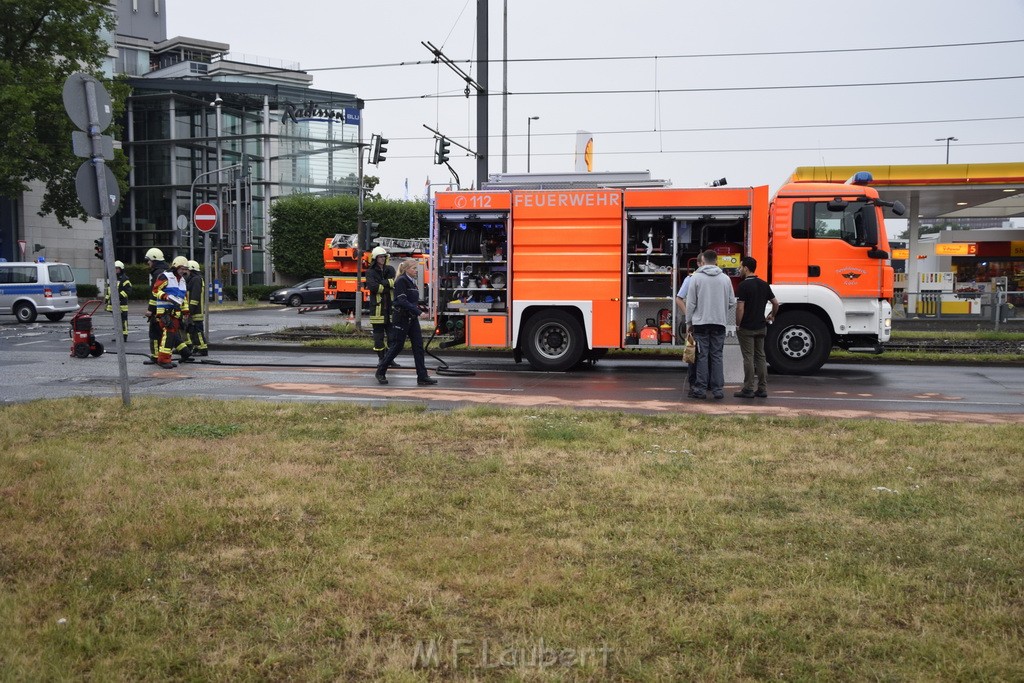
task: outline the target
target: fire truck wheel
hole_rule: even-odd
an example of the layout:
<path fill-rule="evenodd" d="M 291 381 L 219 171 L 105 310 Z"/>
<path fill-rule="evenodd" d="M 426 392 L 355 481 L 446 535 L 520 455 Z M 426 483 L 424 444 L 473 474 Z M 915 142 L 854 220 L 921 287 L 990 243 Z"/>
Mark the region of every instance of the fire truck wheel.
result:
<path fill-rule="evenodd" d="M 74 345 L 73 353 L 75 357 L 80 358 L 85 358 L 89 356 L 90 350 L 89 343 L 81 342 Z"/>
<path fill-rule="evenodd" d="M 29 303 L 22 302 L 16 306 L 13 311 L 18 321 L 22 323 L 33 323 L 37 317 L 37 310 Z"/>
<path fill-rule="evenodd" d="M 534 369 L 557 372 L 568 370 L 578 363 L 584 352 L 583 330 L 576 318 L 564 311 L 550 311 L 536 315 L 527 323 L 522 344 L 523 352 L 528 362 Z"/>
<path fill-rule="evenodd" d="M 53 322 L 59 322 L 65 317 L 65 313 L 61 312 L 62 313 L 46 313 L 45 316 L 47 319 Z"/>
<path fill-rule="evenodd" d="M 98 357 L 104 353 L 104 349 L 103 344 L 97 341 L 92 344 L 89 348 L 89 353 L 94 357 Z"/>
<path fill-rule="evenodd" d="M 805 375 L 814 373 L 825 363 L 829 356 L 833 345 L 831 336 L 824 322 L 811 313 L 800 311 L 782 312 L 773 324 L 769 326 L 765 343 L 765 352 L 767 361 L 774 371 L 783 374 Z"/>

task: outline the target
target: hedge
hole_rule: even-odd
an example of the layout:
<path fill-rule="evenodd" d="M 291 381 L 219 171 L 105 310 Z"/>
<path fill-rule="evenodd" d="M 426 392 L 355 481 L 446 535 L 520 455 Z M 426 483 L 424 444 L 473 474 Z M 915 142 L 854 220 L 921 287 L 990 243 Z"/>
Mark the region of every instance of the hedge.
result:
<path fill-rule="evenodd" d="M 358 199 L 352 195 L 325 197 L 309 195 L 293 195 L 278 199 L 271 208 L 272 229 L 271 253 L 277 273 L 300 280 L 321 275 L 324 271 L 322 251 L 325 239 L 340 233 L 355 234 L 357 229 Z M 364 220 L 380 223 L 379 233 L 384 236 L 398 238 L 423 238 L 429 236 L 429 204 L 421 201 L 374 200 L 365 202 L 363 212 Z"/>

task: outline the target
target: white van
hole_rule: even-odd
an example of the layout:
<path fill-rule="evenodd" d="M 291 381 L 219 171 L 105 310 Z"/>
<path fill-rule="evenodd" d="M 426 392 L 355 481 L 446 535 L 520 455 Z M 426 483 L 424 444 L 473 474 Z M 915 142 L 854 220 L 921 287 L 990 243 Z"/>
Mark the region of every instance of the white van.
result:
<path fill-rule="evenodd" d="M 21 323 L 33 323 L 40 312 L 50 321 L 60 321 L 66 313 L 78 311 L 77 290 L 72 269 L 68 264 L 41 262 L 0 262 L 0 314 L 14 314 Z"/>

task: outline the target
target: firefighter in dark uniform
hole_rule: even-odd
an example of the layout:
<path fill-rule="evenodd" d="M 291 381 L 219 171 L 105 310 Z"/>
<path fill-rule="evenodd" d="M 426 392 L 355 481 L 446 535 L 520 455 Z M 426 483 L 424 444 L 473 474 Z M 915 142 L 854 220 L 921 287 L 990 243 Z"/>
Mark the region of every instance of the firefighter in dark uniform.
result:
<path fill-rule="evenodd" d="M 371 263 L 365 275 L 365 287 L 370 292 L 369 307 L 369 319 L 371 324 L 374 348 L 379 361 L 383 359 L 388 350 L 391 333 L 391 320 L 393 293 L 396 275 L 393 267 L 387 264 L 389 254 L 385 248 L 378 246 L 371 251 Z M 396 368 L 401 366 L 393 362 L 389 367 Z"/>
<path fill-rule="evenodd" d="M 178 255 L 172 262 L 170 268 L 157 277 L 151 291 L 151 301 L 155 302 L 155 317 L 161 330 L 161 336 L 157 348 L 157 365 L 162 368 L 170 369 L 177 366 L 172 362 L 172 352 L 179 353 L 183 361 L 189 360 L 191 354 L 182 334 L 182 319 L 188 317 L 188 296 L 185 276 L 188 271 L 187 258 Z"/>
<path fill-rule="evenodd" d="M 168 265 L 164 260 L 164 256 L 161 250 L 157 248 L 151 248 L 145 254 L 144 258 L 150 270 L 149 275 L 149 286 L 151 293 L 145 315 L 148 321 L 148 328 L 150 349 L 149 358 L 143 363 L 148 364 L 157 364 L 158 351 L 162 334 L 162 329 L 157 318 L 157 303 L 152 294 L 152 289 L 158 277 L 168 270 Z"/>
<path fill-rule="evenodd" d="M 128 340 L 128 298 L 132 290 L 132 284 L 124 271 L 124 263 L 118 260 L 114 262 L 120 304 L 120 314 L 122 326 L 122 332 L 124 341 Z M 104 298 L 105 304 L 105 310 L 112 313 L 113 307 L 110 282 L 108 284 Z"/>
<path fill-rule="evenodd" d="M 190 320 L 187 331 L 187 336 L 193 350 L 193 356 L 208 356 L 208 347 L 204 332 L 204 326 L 206 303 L 206 286 L 200 270 L 200 265 L 194 259 L 188 262 L 189 273 L 187 277 L 188 308 Z"/>

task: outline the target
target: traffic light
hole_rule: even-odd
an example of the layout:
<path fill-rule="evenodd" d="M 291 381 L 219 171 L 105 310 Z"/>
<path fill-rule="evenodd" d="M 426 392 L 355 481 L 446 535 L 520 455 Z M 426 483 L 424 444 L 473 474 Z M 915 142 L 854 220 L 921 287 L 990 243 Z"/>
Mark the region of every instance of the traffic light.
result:
<path fill-rule="evenodd" d="M 104 256 L 103 239 L 94 239 L 94 256 L 99 259 L 103 260 Z"/>
<path fill-rule="evenodd" d="M 375 245 L 376 240 L 380 237 L 379 229 L 380 224 L 372 221 L 364 220 L 360 223 L 358 238 L 359 242 L 358 247 L 361 251 L 371 250 Z"/>
<path fill-rule="evenodd" d="M 366 229 L 365 244 L 365 249 L 370 250 L 376 246 L 376 241 L 380 236 L 379 228 L 380 224 L 376 222 L 368 221 L 364 221 L 365 231 Z"/>
<path fill-rule="evenodd" d="M 444 164 L 448 162 L 450 157 L 450 141 L 443 137 L 438 138 L 435 153 L 435 164 Z"/>
<path fill-rule="evenodd" d="M 387 138 L 383 138 L 381 134 L 375 134 L 371 137 L 370 150 L 371 148 L 370 163 L 376 165 L 386 159 L 387 145 L 389 141 Z"/>

